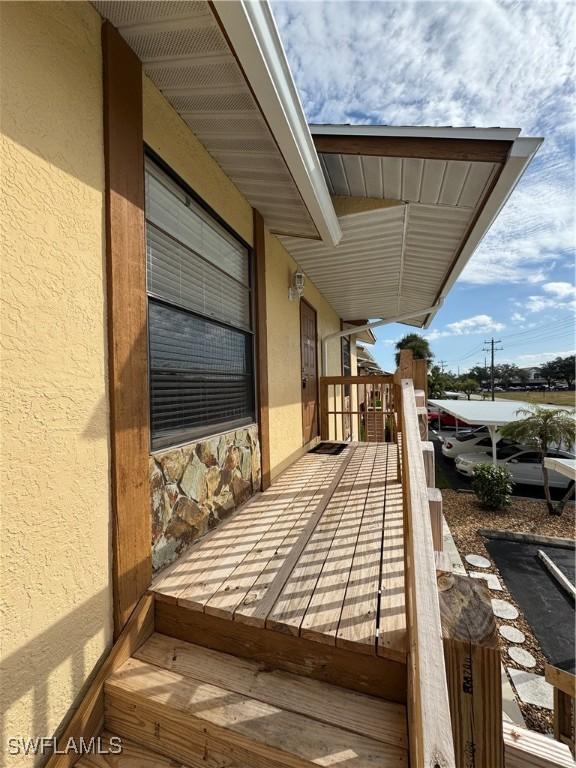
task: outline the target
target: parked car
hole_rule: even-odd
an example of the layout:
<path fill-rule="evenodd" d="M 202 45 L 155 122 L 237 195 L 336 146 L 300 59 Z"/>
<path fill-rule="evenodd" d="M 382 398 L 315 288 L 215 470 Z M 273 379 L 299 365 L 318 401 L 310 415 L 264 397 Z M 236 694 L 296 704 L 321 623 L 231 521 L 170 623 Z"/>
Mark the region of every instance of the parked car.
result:
<path fill-rule="evenodd" d="M 492 454 L 492 440 L 489 434 L 482 432 L 477 433 L 472 432 L 455 435 L 445 439 L 442 445 L 442 453 L 445 457 L 456 459 L 457 456 L 464 454 Z M 506 445 L 515 446 L 518 450 L 522 447 L 510 440 L 503 440 L 497 432 L 496 437 L 497 446 L 502 447 Z"/>
<path fill-rule="evenodd" d="M 539 453 L 533 449 L 521 448 L 516 445 L 502 445 L 497 446 L 496 456 L 498 465 L 506 467 L 511 473 L 514 482 L 521 484 L 543 486 L 543 472 Z M 492 459 L 491 455 L 480 453 L 459 455 L 455 460 L 456 470 L 467 476 L 471 477 L 476 465 L 491 463 Z M 548 470 L 550 487 L 566 489 L 572 481 L 563 475 L 553 470 Z M 549 451 L 547 456 L 557 458 L 575 458 L 573 454 L 563 451 Z"/>
<path fill-rule="evenodd" d="M 428 408 L 428 421 L 430 426 L 449 427 L 454 427 L 457 425 L 469 428 L 472 426 L 462 421 L 457 421 L 455 417 L 445 412 L 430 408 Z"/>

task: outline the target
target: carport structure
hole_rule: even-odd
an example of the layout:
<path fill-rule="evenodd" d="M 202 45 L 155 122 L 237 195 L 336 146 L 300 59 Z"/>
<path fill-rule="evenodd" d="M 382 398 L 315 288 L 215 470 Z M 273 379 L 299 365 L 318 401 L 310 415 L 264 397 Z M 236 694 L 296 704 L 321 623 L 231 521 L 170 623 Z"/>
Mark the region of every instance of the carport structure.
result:
<path fill-rule="evenodd" d="M 499 428 L 511 422 L 518 421 L 524 417 L 517 412 L 523 409 L 530 409 L 531 404 L 524 401 L 463 401 L 444 399 L 429 400 L 429 404 L 453 416 L 460 421 L 476 426 L 487 426 L 492 442 L 492 452 L 493 464 L 496 465 L 496 434 Z M 539 407 L 550 408 L 557 407 L 544 405 Z"/>

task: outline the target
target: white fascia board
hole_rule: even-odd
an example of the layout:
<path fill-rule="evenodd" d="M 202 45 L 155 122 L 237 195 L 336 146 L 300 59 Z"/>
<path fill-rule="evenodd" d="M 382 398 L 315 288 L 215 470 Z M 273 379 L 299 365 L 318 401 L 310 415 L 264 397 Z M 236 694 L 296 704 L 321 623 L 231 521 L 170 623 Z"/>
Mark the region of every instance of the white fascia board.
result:
<path fill-rule="evenodd" d="M 452 127 L 361 125 L 320 125 L 310 124 L 311 135 L 361 136 L 405 138 L 422 138 L 515 141 L 518 137 L 521 131 L 515 128 L 496 128 Z"/>
<path fill-rule="evenodd" d="M 452 270 L 439 298 L 443 299 L 449 292 L 477 248 L 499 214 L 544 140 L 543 138 L 522 137 L 515 140 L 496 184 L 484 206 Z M 437 311 L 428 315 L 422 328 L 428 328 Z"/>
<path fill-rule="evenodd" d="M 252 89 L 321 238 L 327 245 L 336 246 L 340 241 L 342 233 L 330 196 L 319 160 L 273 17 L 267 2 L 256 0 L 213 0 L 213 6 Z"/>

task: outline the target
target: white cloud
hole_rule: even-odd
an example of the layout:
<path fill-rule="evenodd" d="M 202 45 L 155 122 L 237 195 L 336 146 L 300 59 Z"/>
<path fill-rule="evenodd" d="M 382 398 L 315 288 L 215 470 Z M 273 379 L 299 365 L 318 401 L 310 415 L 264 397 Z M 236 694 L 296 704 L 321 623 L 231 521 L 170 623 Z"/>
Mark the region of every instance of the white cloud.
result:
<path fill-rule="evenodd" d="M 482 0 L 474 2 L 276 2 L 272 5 L 306 112 L 311 122 L 495 126 L 521 127 L 525 135 L 545 136 L 543 146 L 460 279 L 478 285 L 500 283 L 540 285 L 549 281 L 556 265 L 568 264 L 574 239 L 573 110 L 574 50 L 567 30 L 574 28 L 576 6 L 565 2 Z"/>
<path fill-rule="evenodd" d="M 551 282 L 543 285 L 542 288 L 545 292 L 549 293 L 561 299 L 572 298 L 576 298 L 576 286 L 567 282 Z"/>
<path fill-rule="evenodd" d="M 524 323 L 526 319 L 524 315 L 518 312 L 514 312 L 511 317 L 511 320 L 513 323 L 520 324 Z"/>
<path fill-rule="evenodd" d="M 550 282 L 542 285 L 543 294 L 529 296 L 524 306 L 527 311 L 533 313 L 540 312 L 547 309 L 558 310 L 576 310 L 576 287 L 568 282 Z"/>
<path fill-rule="evenodd" d="M 434 330 L 426 334 L 426 338 L 430 341 L 434 341 L 441 338 L 452 336 L 471 335 L 471 334 L 497 332 L 501 331 L 506 327 L 503 323 L 496 321 L 489 315 L 484 314 L 480 314 L 469 318 L 447 324 L 444 330 Z"/>
<path fill-rule="evenodd" d="M 532 365 L 536 366 L 557 357 L 565 357 L 574 354 L 574 350 L 572 348 L 571 350 L 551 352 L 530 353 L 521 355 L 511 358 L 510 362 L 514 362 L 521 367 L 527 367 Z"/>
<path fill-rule="evenodd" d="M 456 335 L 491 331 L 498 332 L 505 328 L 505 324 L 493 320 L 491 316 L 485 314 L 481 314 L 466 319 L 448 324 L 447 328 Z"/>

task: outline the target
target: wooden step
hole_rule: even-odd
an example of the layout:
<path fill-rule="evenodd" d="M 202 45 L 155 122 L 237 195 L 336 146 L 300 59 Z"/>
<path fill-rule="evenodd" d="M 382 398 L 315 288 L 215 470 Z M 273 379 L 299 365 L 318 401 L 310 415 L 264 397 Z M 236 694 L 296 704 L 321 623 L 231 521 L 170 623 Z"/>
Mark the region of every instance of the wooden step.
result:
<path fill-rule="evenodd" d="M 155 603 L 155 627 L 158 632 L 179 640 L 259 662 L 275 669 L 282 669 L 293 674 L 317 679 L 328 683 L 402 704 L 406 704 L 407 676 L 406 664 L 378 655 L 372 656 L 351 651 L 346 648 L 331 646 L 276 631 L 252 626 L 184 608 L 158 600 Z M 397 563 L 391 558 L 389 568 L 398 572 Z M 395 576 L 393 571 L 386 583 L 391 585 Z M 393 587 L 389 592 L 398 592 Z M 391 623 L 395 616 L 389 616 Z"/>
<path fill-rule="evenodd" d="M 344 765 L 348 768 L 384 768 L 408 765 L 405 707 L 288 673 L 265 670 L 262 665 L 154 634 L 124 665 L 107 680 L 105 687 L 105 727 L 113 732 L 192 767 L 245 766 L 252 768 L 301 768 L 305 766 Z"/>
<path fill-rule="evenodd" d="M 75 768 L 187 768 L 181 761 L 176 761 L 154 752 L 145 747 L 108 732 L 103 732 L 100 737 L 102 748 L 111 754 L 90 754 L 82 757 L 75 764 Z M 119 743 L 116 739 L 121 739 L 121 752 L 116 752 Z"/>

